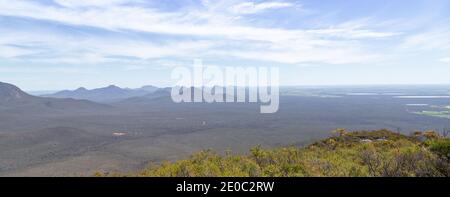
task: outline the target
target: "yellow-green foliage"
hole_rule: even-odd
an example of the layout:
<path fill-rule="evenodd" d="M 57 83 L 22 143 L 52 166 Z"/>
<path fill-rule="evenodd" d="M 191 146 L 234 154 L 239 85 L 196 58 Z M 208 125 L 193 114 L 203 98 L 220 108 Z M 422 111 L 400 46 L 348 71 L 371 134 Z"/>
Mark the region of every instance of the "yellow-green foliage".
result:
<path fill-rule="evenodd" d="M 450 158 L 450 138 L 439 138 L 437 139 L 433 139 L 426 142 L 426 143 L 429 147 L 430 150 L 435 153 L 439 156 L 443 157 Z"/>
<path fill-rule="evenodd" d="M 322 176 L 448 176 L 450 171 L 448 160 L 439 159 L 439 155 L 432 151 L 437 151 L 446 155 L 449 148 L 448 139 L 439 139 L 433 138 L 423 143 L 415 137 L 409 137 L 384 130 L 368 132 L 345 132 L 339 129 L 338 135 L 315 143 L 305 147 L 289 147 L 273 149 L 264 149 L 259 146 L 251 149 L 248 155 L 235 155 L 229 154 L 221 155 L 209 150 L 195 153 L 188 159 L 151 167 L 136 174 L 130 174 L 124 176 L 191 177 L 217 176 L 222 177 L 240 177 L 259 176 L 281 177 Z"/>

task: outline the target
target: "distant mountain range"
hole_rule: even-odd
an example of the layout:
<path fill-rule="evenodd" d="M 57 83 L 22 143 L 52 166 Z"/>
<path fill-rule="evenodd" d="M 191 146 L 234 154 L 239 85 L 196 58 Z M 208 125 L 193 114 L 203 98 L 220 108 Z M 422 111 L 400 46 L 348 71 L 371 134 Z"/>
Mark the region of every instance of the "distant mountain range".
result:
<path fill-rule="evenodd" d="M 72 91 L 70 90 L 66 90 L 58 92 L 51 94 L 42 95 L 43 97 L 62 98 L 68 98 L 88 100 L 96 102 L 107 103 L 115 102 L 134 97 L 138 97 L 153 93 L 159 90 L 159 88 L 154 86 L 144 86 L 140 88 L 135 89 L 123 88 L 118 87 L 114 85 L 107 86 L 109 87 L 100 88 L 89 90 L 85 88 L 81 87 L 77 89 Z"/>
<path fill-rule="evenodd" d="M 29 108 L 33 108 L 37 106 L 47 105 L 47 107 L 66 109 L 71 106 L 75 108 L 85 108 L 82 106 L 77 106 L 81 104 L 90 105 L 93 109 L 97 108 L 93 105 L 106 106 L 146 104 L 165 103 L 172 103 L 171 94 L 171 88 L 160 88 L 153 86 L 144 86 L 140 88 L 133 89 L 127 88 L 123 88 L 113 85 L 106 87 L 88 90 L 88 89 L 81 87 L 75 90 L 65 90 L 50 94 L 38 96 L 31 95 L 23 91 L 14 85 L 6 83 L 0 83 L 0 110 L 2 106 L 1 103 L 8 102 L 11 109 L 16 108 L 24 108 L 27 103 Z M 200 89 L 191 87 L 190 89 L 192 94 L 197 91 L 201 91 Z M 22 103 L 19 105 L 11 105 L 11 103 Z M 35 106 L 31 106 L 32 103 Z"/>
<path fill-rule="evenodd" d="M 33 96 L 26 93 L 19 88 L 11 84 L 0 82 L 0 109 L 6 112 L 40 112 L 44 113 L 51 109 L 56 110 L 66 110 L 71 109 L 78 110 L 87 109 L 91 110 L 108 108 L 110 106 L 93 102 L 92 101 L 71 99 L 72 98 L 49 98 Z"/>
<path fill-rule="evenodd" d="M 90 104 L 96 104 L 100 105 L 99 103 L 115 106 L 116 104 L 123 105 L 129 105 L 149 103 L 151 104 L 158 103 L 172 103 L 171 94 L 172 88 L 160 88 L 150 85 L 135 89 L 127 88 L 123 88 L 113 85 L 101 88 L 91 89 L 91 90 L 81 87 L 75 90 L 65 90 L 50 94 L 46 94 L 38 96 L 34 96 L 24 92 L 17 87 L 13 85 L 5 83 L 1 83 L 0 88 L 0 102 L 13 101 L 27 101 L 28 103 L 45 102 L 49 105 L 56 106 L 63 108 L 68 106 L 60 106 L 62 102 L 67 102 L 66 104 L 70 106 L 69 102 L 75 103 L 76 102 L 80 103 L 90 101 Z M 190 88 L 192 99 L 195 94 L 202 94 L 202 89 L 192 87 Z M 225 87 L 219 87 L 214 87 L 214 91 L 223 88 L 223 97 L 225 100 L 226 94 Z M 246 88 L 247 94 L 250 90 Z"/>

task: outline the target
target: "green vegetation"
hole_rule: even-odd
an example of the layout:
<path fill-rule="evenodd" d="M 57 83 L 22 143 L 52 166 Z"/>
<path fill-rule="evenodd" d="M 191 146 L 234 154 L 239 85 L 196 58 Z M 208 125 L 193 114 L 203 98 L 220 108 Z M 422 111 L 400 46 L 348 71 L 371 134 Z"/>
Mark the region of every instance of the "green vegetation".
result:
<path fill-rule="evenodd" d="M 427 145 L 428 145 L 430 150 L 435 153 L 439 156 L 443 158 L 450 159 L 450 140 L 449 138 L 445 138 L 439 139 L 440 138 L 432 140 L 427 141 Z"/>
<path fill-rule="evenodd" d="M 160 165 L 156 165 L 135 174 L 107 174 L 97 173 L 96 176 L 137 176 L 176 177 L 231 176 L 236 177 L 263 176 L 275 177 L 330 176 L 402 176 L 450 176 L 450 170 L 449 154 L 450 150 L 450 139 L 431 131 L 425 132 L 416 132 L 411 136 L 402 135 L 387 130 L 348 132 L 343 129 L 339 129 L 334 132 L 334 136 L 324 140 L 316 142 L 306 147 L 288 147 L 273 149 L 264 149 L 259 146 L 252 148 L 248 155 L 235 155 L 228 153 L 222 155 L 210 150 L 202 151 L 194 154 L 188 159 Z"/>
<path fill-rule="evenodd" d="M 423 111 L 421 112 L 416 112 L 416 114 L 423 115 L 431 116 L 436 117 L 446 118 L 450 119 L 450 111 Z"/>

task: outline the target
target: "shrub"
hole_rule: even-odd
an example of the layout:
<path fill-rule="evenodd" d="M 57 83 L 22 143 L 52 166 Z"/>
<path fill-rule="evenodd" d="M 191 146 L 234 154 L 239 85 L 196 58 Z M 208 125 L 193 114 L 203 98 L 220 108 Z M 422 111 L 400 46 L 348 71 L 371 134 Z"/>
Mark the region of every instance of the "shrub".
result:
<path fill-rule="evenodd" d="M 439 156 L 448 160 L 450 159 L 450 138 L 439 138 L 441 139 L 436 139 L 427 141 L 426 143 L 429 147 L 430 150 L 435 153 Z"/>
<path fill-rule="evenodd" d="M 449 154 L 450 150 L 450 140 L 434 134 L 430 132 L 420 133 L 421 136 L 427 135 L 428 140 L 422 143 L 414 137 L 410 137 L 386 130 L 372 131 L 348 132 L 340 129 L 339 135 L 317 142 L 305 147 L 288 147 L 272 149 L 264 149 L 260 146 L 252 147 L 248 155 L 233 155 L 228 151 L 223 155 L 210 150 L 203 151 L 193 154 L 189 159 L 153 166 L 139 173 L 138 176 L 174 176 L 178 177 L 197 176 L 247 177 L 252 176 L 290 177 L 307 176 L 392 176 L 396 177 L 413 176 L 450 176 Z M 95 176 L 109 175 L 99 173 Z M 128 176 L 136 176 L 135 173 Z"/>

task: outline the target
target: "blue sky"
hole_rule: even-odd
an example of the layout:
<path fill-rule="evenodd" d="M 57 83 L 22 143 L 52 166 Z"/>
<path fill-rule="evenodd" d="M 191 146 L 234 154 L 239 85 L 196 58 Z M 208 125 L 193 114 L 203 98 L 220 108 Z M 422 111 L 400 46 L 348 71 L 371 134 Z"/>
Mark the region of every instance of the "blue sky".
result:
<path fill-rule="evenodd" d="M 280 68 L 280 85 L 419 84 L 450 84 L 450 2 L 445 0 L 273 0 L 266 1 L 220 0 L 72 0 L 0 0 L 0 81 L 16 84 L 26 90 L 46 90 L 73 89 L 81 86 L 91 88 L 114 84 L 124 87 L 137 87 L 150 84 L 161 86 L 171 86 L 170 73 L 175 66 L 191 66 L 193 59 L 202 59 L 206 65 L 227 66 L 276 66 Z"/>

